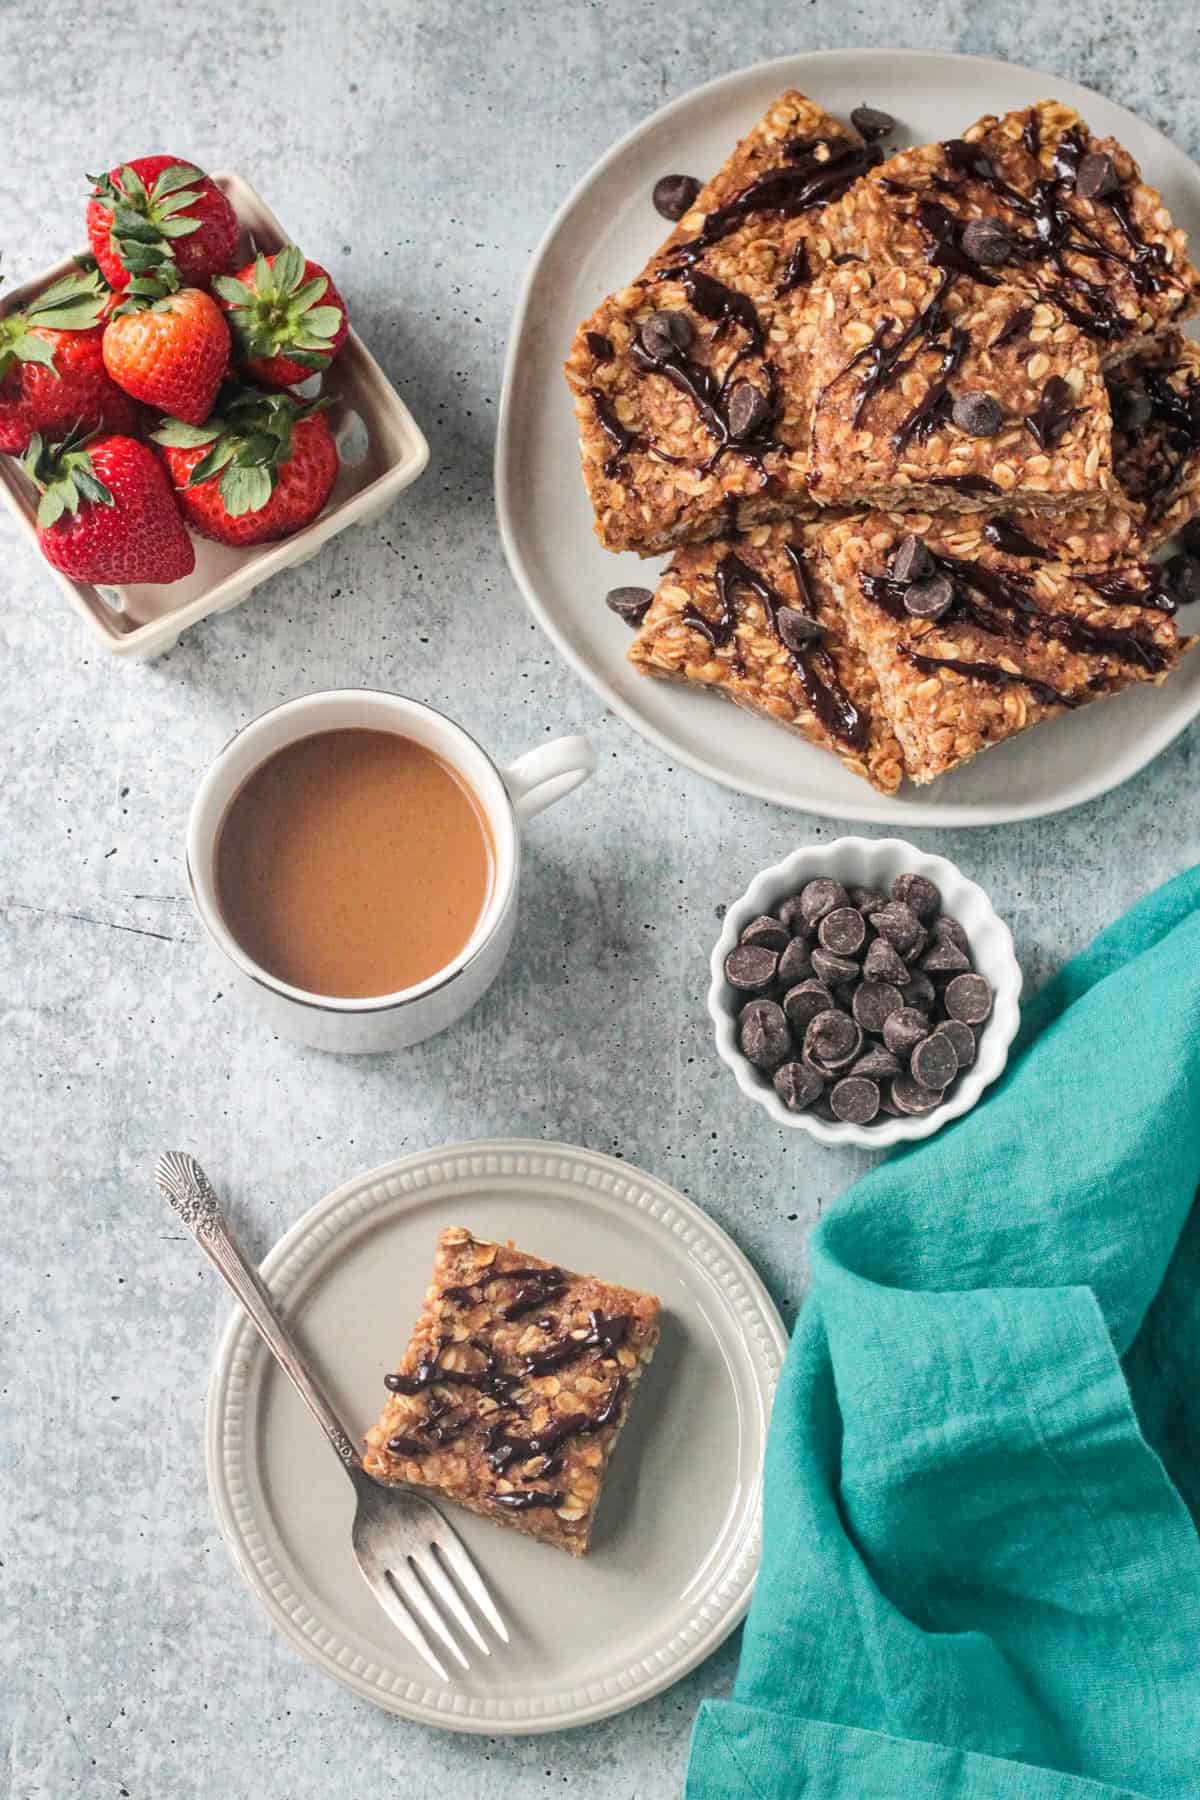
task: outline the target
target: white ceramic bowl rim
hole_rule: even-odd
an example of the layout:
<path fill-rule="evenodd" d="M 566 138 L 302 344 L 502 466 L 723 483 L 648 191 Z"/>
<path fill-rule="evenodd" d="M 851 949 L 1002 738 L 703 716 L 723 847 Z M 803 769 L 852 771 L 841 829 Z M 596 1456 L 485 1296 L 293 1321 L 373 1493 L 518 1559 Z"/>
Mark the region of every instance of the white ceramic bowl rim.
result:
<path fill-rule="evenodd" d="M 1022 976 L 1007 925 L 1000 919 L 984 890 L 947 858 L 926 852 L 899 838 L 842 837 L 829 843 L 801 846 L 783 860 L 759 872 L 743 895 L 728 907 L 720 936 L 712 952 L 708 1009 L 714 1024 L 718 1054 L 731 1070 L 743 1094 L 762 1107 L 782 1126 L 803 1130 L 824 1144 L 879 1149 L 925 1138 L 968 1111 L 1003 1071 L 1018 1024 Z M 989 939 L 988 975 L 994 990 L 993 1011 L 980 1036 L 977 1060 L 961 1077 L 953 1094 L 930 1113 L 913 1117 L 891 1118 L 866 1126 L 827 1121 L 807 1111 L 793 1114 L 740 1050 L 723 962 L 748 922 L 770 910 L 814 876 L 832 876 L 853 885 L 873 885 L 870 868 L 891 865 L 892 872 L 884 886 L 902 869 L 924 875 L 941 889 L 949 911 L 957 915 L 969 907 L 974 916 L 970 925 L 973 951 L 982 935 Z"/>
<path fill-rule="evenodd" d="M 200 919 L 218 949 L 252 982 L 301 1005 L 337 1015 L 376 1013 L 412 1004 L 458 979 L 483 951 L 513 901 L 520 869 L 520 833 L 512 798 L 498 765 L 464 727 L 425 702 L 380 689 L 325 689 L 281 703 L 257 716 L 229 738 L 207 769 L 194 798 L 188 821 L 185 862 L 189 887 Z M 234 795 L 267 757 L 290 742 L 338 726 L 329 722 L 339 709 L 359 707 L 364 715 L 358 722 L 411 734 L 445 757 L 465 780 L 485 809 L 492 833 L 495 867 L 491 894 L 468 942 L 452 961 L 421 983 L 381 996 L 343 998 L 306 991 L 274 977 L 247 955 L 225 924 L 217 901 L 213 866 L 219 830 Z M 243 757 L 290 719 L 297 727 L 257 755 Z"/>

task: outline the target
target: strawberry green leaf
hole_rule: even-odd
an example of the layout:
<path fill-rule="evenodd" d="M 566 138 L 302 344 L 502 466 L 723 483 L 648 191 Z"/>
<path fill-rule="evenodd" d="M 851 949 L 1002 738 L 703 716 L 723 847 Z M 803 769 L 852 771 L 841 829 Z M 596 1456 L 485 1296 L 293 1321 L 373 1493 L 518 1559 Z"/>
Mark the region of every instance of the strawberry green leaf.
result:
<path fill-rule="evenodd" d="M 264 468 L 242 468 L 235 465 L 227 469 L 221 480 L 221 495 L 228 513 L 234 517 L 261 510 L 270 499 L 274 484 L 271 474 Z"/>
<path fill-rule="evenodd" d="M 52 344 L 31 334 L 26 334 L 17 338 L 7 347 L 16 359 L 25 363 L 35 363 L 53 369 L 55 365 L 55 349 Z"/>
<path fill-rule="evenodd" d="M 321 353 L 293 344 L 286 348 L 287 359 L 311 371 L 323 371 L 329 364 L 329 354 L 327 345 Z"/>
<path fill-rule="evenodd" d="M 193 469 L 186 484 L 190 488 L 200 485 L 214 476 L 232 460 L 236 449 L 236 443 L 226 439 L 219 439 L 207 456 L 201 459 Z"/>
<path fill-rule="evenodd" d="M 254 296 L 251 290 L 242 282 L 231 276 L 218 275 L 213 278 L 212 286 L 221 297 L 236 306 L 245 306 L 253 302 Z"/>
<path fill-rule="evenodd" d="M 291 296 L 292 306 L 298 310 L 307 310 L 314 306 L 327 292 L 329 284 L 328 277 L 319 276 L 306 283 Z"/>
<path fill-rule="evenodd" d="M 160 203 L 156 202 L 154 208 L 155 216 L 161 219 L 175 215 L 203 198 L 198 190 L 183 189 Z"/>
<path fill-rule="evenodd" d="M 255 257 L 254 274 L 254 281 L 255 289 L 260 297 L 266 297 L 273 289 L 273 280 L 270 265 L 265 255 L 261 252 Z"/>
<path fill-rule="evenodd" d="M 129 165 L 124 165 L 120 171 L 119 186 L 130 199 L 142 203 L 148 203 L 149 196 L 143 182 L 135 170 Z"/>
<path fill-rule="evenodd" d="M 277 291 L 282 295 L 291 295 L 303 277 L 305 258 L 295 245 L 287 245 L 276 254 L 273 266 L 273 274 Z"/>
<path fill-rule="evenodd" d="M 74 484 L 80 496 L 95 504 L 114 506 L 116 501 L 110 490 L 94 473 L 89 465 L 81 463 L 73 469 Z"/>
<path fill-rule="evenodd" d="M 62 484 L 54 484 L 43 493 L 37 511 L 37 523 L 39 527 L 45 529 L 56 523 L 66 510 L 67 506 Z"/>
<path fill-rule="evenodd" d="M 160 221 L 158 229 L 166 238 L 173 239 L 188 236 L 200 229 L 202 221 L 194 218 L 181 217 L 177 218 L 166 218 Z"/>
<path fill-rule="evenodd" d="M 218 425 L 194 425 L 175 418 L 166 418 L 158 429 L 151 434 L 152 440 L 165 446 L 185 448 L 193 448 L 213 443 L 221 433 Z"/>
<path fill-rule="evenodd" d="M 304 314 L 303 327 L 305 332 L 319 338 L 332 337 L 340 327 L 342 316 L 340 309 L 332 306 L 323 306 L 310 309 Z"/>
<path fill-rule="evenodd" d="M 194 183 L 205 179 L 203 171 L 193 165 L 181 163 L 167 167 L 156 178 L 153 189 L 153 197 L 156 202 L 160 202 L 166 197 Z"/>

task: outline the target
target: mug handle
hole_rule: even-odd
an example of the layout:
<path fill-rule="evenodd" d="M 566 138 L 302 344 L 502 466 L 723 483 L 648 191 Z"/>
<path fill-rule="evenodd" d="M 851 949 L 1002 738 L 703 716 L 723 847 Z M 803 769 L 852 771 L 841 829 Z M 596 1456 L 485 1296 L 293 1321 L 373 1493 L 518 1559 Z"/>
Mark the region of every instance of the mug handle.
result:
<path fill-rule="evenodd" d="M 593 773 L 597 766 L 597 753 L 587 737 L 580 735 L 561 738 L 535 748 L 501 770 L 502 777 L 511 796 L 518 821 L 522 825 L 555 802 L 576 789 Z"/>

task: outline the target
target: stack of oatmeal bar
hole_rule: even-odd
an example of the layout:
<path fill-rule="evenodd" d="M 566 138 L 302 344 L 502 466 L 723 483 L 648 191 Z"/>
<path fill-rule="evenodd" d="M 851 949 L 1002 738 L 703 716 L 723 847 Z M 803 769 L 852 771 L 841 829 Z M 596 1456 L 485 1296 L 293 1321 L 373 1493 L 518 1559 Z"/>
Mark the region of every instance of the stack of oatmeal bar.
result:
<path fill-rule="evenodd" d="M 1200 589 L 1200 348 L 1178 329 L 1200 306 L 1200 280 L 1181 233 L 1127 151 L 1053 100 L 972 124 L 959 139 L 886 154 L 892 120 L 866 107 L 844 124 L 796 92 L 779 98 L 694 201 L 635 281 L 603 301 L 577 333 L 566 366 L 581 431 L 583 470 L 600 540 L 609 550 L 674 555 L 656 590 L 616 589 L 609 602 L 637 631 L 629 656 L 638 671 L 713 691 L 790 727 L 884 791 L 930 781 L 1038 720 L 1113 694 L 1134 681 L 1162 682 L 1189 646 L 1173 619 Z M 1180 533 L 1184 547 L 1164 562 L 1150 555 Z"/>

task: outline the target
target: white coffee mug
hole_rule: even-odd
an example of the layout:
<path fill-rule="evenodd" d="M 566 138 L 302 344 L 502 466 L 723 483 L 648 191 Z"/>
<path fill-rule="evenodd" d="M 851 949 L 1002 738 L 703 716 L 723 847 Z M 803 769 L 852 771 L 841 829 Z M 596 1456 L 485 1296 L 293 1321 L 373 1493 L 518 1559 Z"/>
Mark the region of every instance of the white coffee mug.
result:
<path fill-rule="evenodd" d="M 587 737 L 567 737 L 539 746 L 505 768 L 496 764 L 464 729 L 429 706 L 398 695 L 349 688 L 318 693 L 282 704 L 251 722 L 227 743 L 203 778 L 190 812 L 186 845 L 187 875 L 197 912 L 235 988 L 251 1002 L 279 1036 L 323 1050 L 346 1053 L 373 1053 L 407 1048 L 457 1021 L 488 989 L 504 962 L 516 924 L 522 826 L 538 813 L 579 786 L 596 768 L 596 754 Z M 250 775 L 269 757 L 296 740 L 322 731 L 365 728 L 398 732 L 433 751 L 461 775 L 486 812 L 495 853 L 494 877 L 489 899 L 469 941 L 450 963 L 421 983 L 395 993 L 369 998 L 332 998 L 295 988 L 259 967 L 239 945 L 224 921 L 217 899 L 216 851 L 219 832 L 233 799 Z"/>

